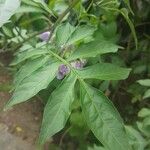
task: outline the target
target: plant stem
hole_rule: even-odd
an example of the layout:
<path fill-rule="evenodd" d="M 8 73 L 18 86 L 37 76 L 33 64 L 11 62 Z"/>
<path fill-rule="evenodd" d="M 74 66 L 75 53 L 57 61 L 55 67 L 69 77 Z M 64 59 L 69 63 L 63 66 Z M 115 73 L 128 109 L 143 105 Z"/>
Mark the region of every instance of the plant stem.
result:
<path fill-rule="evenodd" d="M 50 27 L 48 28 L 47 28 L 41 31 L 37 32 L 34 33 L 27 38 L 23 40 L 23 41 L 19 43 L 20 44 L 16 46 L 12 51 L 16 51 L 18 49 L 26 42 L 38 35 L 43 33 L 44 32 L 48 31 L 52 28 Z"/>
<path fill-rule="evenodd" d="M 68 7 L 59 17 L 53 26 L 50 33 L 48 43 L 52 37 L 53 33 L 55 30 L 57 26 L 63 19 L 70 11 L 80 0 L 74 0 Z"/>
<path fill-rule="evenodd" d="M 52 37 L 53 33 L 55 30 L 57 26 L 69 12 L 80 0 L 74 0 L 63 13 L 59 16 L 57 20 L 52 27 L 50 25 L 50 27 L 43 30 L 35 33 L 30 36 L 22 41 L 22 42 L 18 44 L 20 45 L 18 45 L 12 50 L 15 51 L 20 48 L 23 44 L 36 36 L 44 32 L 46 32 L 50 30 L 51 30 L 49 37 L 49 41 L 48 39 L 49 42 Z"/>

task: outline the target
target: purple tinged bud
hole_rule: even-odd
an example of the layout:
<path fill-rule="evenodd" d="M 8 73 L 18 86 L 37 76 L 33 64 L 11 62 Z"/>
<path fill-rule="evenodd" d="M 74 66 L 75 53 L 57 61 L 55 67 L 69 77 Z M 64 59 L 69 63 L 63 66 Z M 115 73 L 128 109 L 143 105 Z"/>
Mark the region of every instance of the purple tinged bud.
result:
<path fill-rule="evenodd" d="M 80 60 L 84 67 L 86 65 L 87 61 L 86 59 L 82 59 Z"/>
<path fill-rule="evenodd" d="M 58 77 L 56 78 L 60 80 L 63 79 L 65 75 L 61 74 L 63 73 L 58 72 L 56 77 Z"/>
<path fill-rule="evenodd" d="M 67 66 L 63 64 L 61 64 L 58 69 L 58 72 L 56 78 L 57 76 L 57 79 L 61 80 L 62 79 L 70 72 L 70 68 Z M 77 60 L 70 63 L 72 67 L 79 70 L 80 69 L 81 69 L 86 65 L 87 61 L 84 59 L 80 59 L 82 60 Z"/>
<path fill-rule="evenodd" d="M 81 69 L 82 67 L 82 66 L 81 62 L 77 60 L 78 61 L 71 62 L 71 66 L 76 69 Z"/>
<path fill-rule="evenodd" d="M 43 41 L 48 41 L 50 33 L 48 30 L 47 32 L 43 32 L 43 33 L 39 35 L 39 38 Z"/>
<path fill-rule="evenodd" d="M 65 75 L 66 75 L 70 72 L 70 68 L 67 66 L 63 64 L 59 66 L 57 75 L 57 79 L 61 80 L 62 79 L 63 79 Z"/>
<path fill-rule="evenodd" d="M 75 68 L 76 69 L 81 69 L 85 66 L 86 62 L 86 60 L 77 60 L 72 62 L 71 61 L 71 66 Z"/>
<path fill-rule="evenodd" d="M 70 72 L 70 68 L 63 64 L 59 66 L 59 72 L 61 72 L 63 74 L 68 74 Z"/>

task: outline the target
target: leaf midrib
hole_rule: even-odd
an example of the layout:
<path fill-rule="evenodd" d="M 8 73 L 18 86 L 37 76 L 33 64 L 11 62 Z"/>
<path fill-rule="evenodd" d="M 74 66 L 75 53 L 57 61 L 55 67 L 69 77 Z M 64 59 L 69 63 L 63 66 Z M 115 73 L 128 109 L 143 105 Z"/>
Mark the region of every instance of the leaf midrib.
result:
<path fill-rule="evenodd" d="M 88 90 L 86 88 L 83 82 L 82 84 L 85 90 L 85 89 L 88 96 L 88 95 L 96 111 L 96 110 L 99 116 L 99 115 L 103 122 L 105 122 L 102 117 L 100 116 L 99 112 L 96 106 L 95 103 L 93 103 L 92 98 L 88 92 Z M 112 135 L 117 142 L 117 143 L 119 143 L 119 145 L 121 145 L 121 147 L 124 149 L 124 147 L 122 146 L 119 141 L 116 139 L 116 137 L 114 136 L 114 134 L 112 134 Z M 106 123 L 106 126 L 109 129 L 110 134 L 112 133 L 110 132 L 110 128 L 107 126 L 107 123 Z M 118 121 L 116 118 L 113 118 Z M 84 81 L 83 81 L 84 82 Z M 107 145 L 107 144 L 106 145 Z M 109 148 L 110 148 L 110 147 Z"/>
<path fill-rule="evenodd" d="M 60 106 L 52 121 L 51 124 L 52 125 L 53 125 L 57 117 L 57 116 L 61 110 L 62 107 L 64 102 L 66 99 L 65 98 L 61 101 Z M 46 128 L 47 130 L 45 131 L 47 136 L 44 138 L 42 138 L 42 135 L 41 138 L 42 139 L 44 139 L 42 140 L 41 141 L 42 144 L 45 138 L 46 139 L 48 137 L 48 128 Z M 68 90 L 68 93 L 70 93 L 72 92 Z M 72 85 L 74 85 L 73 83 L 71 86 L 72 89 Z M 58 102 L 57 106 L 59 104 Z M 66 95 L 67 97 L 67 94 Z"/>

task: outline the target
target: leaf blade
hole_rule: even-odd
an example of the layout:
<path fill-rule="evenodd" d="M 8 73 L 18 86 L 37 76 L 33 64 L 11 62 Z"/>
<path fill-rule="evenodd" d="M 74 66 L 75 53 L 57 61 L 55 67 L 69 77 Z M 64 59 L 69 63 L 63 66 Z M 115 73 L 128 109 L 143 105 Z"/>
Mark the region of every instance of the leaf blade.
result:
<path fill-rule="evenodd" d="M 131 70 L 131 69 L 124 68 L 108 63 L 101 63 L 94 65 L 90 66 L 78 71 L 79 75 L 84 79 L 92 79 L 109 80 L 117 80 L 126 79 L 128 76 Z"/>
<path fill-rule="evenodd" d="M 72 33 L 74 32 L 75 28 L 76 27 L 74 27 L 68 23 L 64 24 L 63 24 L 58 27 L 56 33 L 56 42 L 58 46 L 62 46 L 65 45 L 69 38 Z"/>
<path fill-rule="evenodd" d="M 103 144 L 106 149 L 117 150 L 130 150 L 130 146 L 129 146 L 128 142 L 124 129 L 121 117 L 120 116 L 112 104 L 104 95 L 104 94 L 97 90 L 90 87 L 86 84 L 85 83 L 81 83 L 82 88 L 81 93 L 81 102 L 83 113 L 90 128 L 94 134 L 98 139 Z"/>
<path fill-rule="evenodd" d="M 141 80 L 136 81 L 141 85 L 150 87 L 150 79 L 145 79 Z"/>
<path fill-rule="evenodd" d="M 30 58 L 34 56 L 40 56 L 46 54 L 48 54 L 48 50 L 44 49 L 35 49 L 37 50 L 34 49 L 32 50 L 30 50 L 24 51 L 18 54 L 15 59 L 14 59 L 10 65 L 13 66 L 18 64 L 22 62 L 22 61 L 26 61 L 25 60 Z"/>
<path fill-rule="evenodd" d="M 78 26 L 75 30 L 70 36 L 67 42 L 67 45 L 70 45 L 76 42 L 84 39 L 88 37 L 89 36 L 90 36 L 94 33 L 95 29 L 94 27 L 85 25 L 81 25 L 83 26 Z"/>
<path fill-rule="evenodd" d="M 146 140 L 145 140 L 139 132 L 131 126 L 125 126 L 125 128 L 129 137 L 129 141 L 133 148 L 133 150 L 144 150 L 147 144 Z"/>
<path fill-rule="evenodd" d="M 22 66 L 15 76 L 14 83 L 16 88 L 18 84 L 19 85 L 22 80 L 30 75 L 39 68 L 41 67 L 48 61 L 49 57 L 50 56 L 45 56 L 47 57 L 43 57 L 37 58 L 31 61 L 27 61 L 25 64 L 25 65 Z"/>
<path fill-rule="evenodd" d="M 68 59 L 69 61 L 74 60 L 78 58 L 81 58 L 94 57 L 99 54 L 111 53 L 109 52 L 113 53 L 118 51 L 119 46 L 114 43 L 114 41 L 111 41 L 113 40 L 109 38 L 104 36 L 102 31 L 101 28 L 95 31 L 94 41 L 92 41 L 88 43 L 84 44 L 84 43 L 79 46 Z"/>
<path fill-rule="evenodd" d="M 52 63 L 38 70 L 32 74 L 28 77 L 23 80 L 22 81 L 19 85 L 15 90 L 13 95 L 4 108 L 7 109 L 17 104 L 25 101 L 36 95 L 39 91 L 46 88 L 50 82 L 54 79 L 60 63 L 58 62 L 52 62 Z"/>
<path fill-rule="evenodd" d="M 62 82 L 62 83 L 52 94 L 49 99 L 44 111 L 43 121 L 42 124 L 41 131 L 39 139 L 39 143 L 42 144 L 46 141 L 47 138 L 52 136 L 56 133 L 58 132 L 64 127 L 67 120 L 71 112 L 70 111 L 71 104 L 73 101 L 73 93 L 74 85 L 76 81 L 76 77 L 72 75 L 68 77 Z M 66 90 L 64 94 L 64 89 L 67 90 L 65 89 L 69 90 L 67 92 Z"/>

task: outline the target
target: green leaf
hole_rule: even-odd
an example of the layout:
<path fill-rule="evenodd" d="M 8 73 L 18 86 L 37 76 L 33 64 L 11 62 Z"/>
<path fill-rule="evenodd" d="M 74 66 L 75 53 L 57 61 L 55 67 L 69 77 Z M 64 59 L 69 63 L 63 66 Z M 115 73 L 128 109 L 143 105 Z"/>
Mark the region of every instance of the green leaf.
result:
<path fill-rule="evenodd" d="M 94 145 L 94 147 L 88 147 L 88 150 L 106 150 L 104 147 L 100 146 Z"/>
<path fill-rule="evenodd" d="M 105 38 L 105 39 L 109 39 L 111 41 L 115 43 L 116 42 L 118 37 L 116 33 L 117 33 L 117 26 L 116 22 L 112 22 L 114 21 L 110 22 L 109 24 L 100 24 L 100 27 L 99 28 L 101 32 Z"/>
<path fill-rule="evenodd" d="M 5 34 L 9 37 L 13 37 L 13 33 L 11 29 L 9 27 L 3 26 L 2 29 L 4 33 Z"/>
<path fill-rule="evenodd" d="M 68 40 L 71 34 L 74 32 L 75 28 L 76 27 L 74 27 L 68 23 L 64 24 L 63 24 L 58 27 L 56 33 L 56 42 L 58 46 L 63 46 L 65 43 L 66 45 L 66 43 Z"/>
<path fill-rule="evenodd" d="M 70 121 L 71 125 L 81 127 L 85 126 L 85 122 L 83 121 L 83 117 L 81 112 L 74 112 L 71 114 Z"/>
<path fill-rule="evenodd" d="M 48 50 L 46 49 L 44 49 L 40 48 L 42 49 L 38 49 L 28 50 L 24 51 L 18 54 L 10 65 L 13 66 L 18 64 L 22 62 L 22 61 L 26 61 L 25 60 L 30 58 L 34 56 L 40 56 L 46 54 L 48 54 Z"/>
<path fill-rule="evenodd" d="M 32 0 L 37 3 L 42 7 L 40 8 L 42 8 L 49 13 L 54 15 L 52 11 L 43 0 Z"/>
<path fill-rule="evenodd" d="M 106 10 L 110 10 L 118 12 L 122 15 L 128 24 L 130 28 L 132 34 L 135 42 L 136 48 L 137 50 L 138 42 L 137 38 L 136 33 L 133 22 L 131 21 L 128 14 L 128 10 L 125 8 L 119 9 L 113 8 L 105 7 Z M 130 10 L 131 12 L 131 9 Z"/>
<path fill-rule="evenodd" d="M 56 42 L 58 46 L 61 46 L 74 44 L 74 43 L 84 39 L 93 34 L 93 33 L 95 29 L 94 27 L 86 25 L 79 26 L 75 27 L 71 25 L 68 23 L 64 24 L 63 24 L 58 27 L 56 33 Z"/>
<path fill-rule="evenodd" d="M 150 116 L 146 117 L 145 117 L 143 121 L 143 126 L 145 127 L 149 127 L 150 129 Z"/>
<path fill-rule="evenodd" d="M 43 66 L 50 58 L 49 56 L 45 56 L 45 57 L 36 58 L 36 59 L 29 61 L 26 62 L 25 65 L 22 66 L 15 76 L 14 83 L 16 88 L 18 86 L 22 80 L 30 75 L 39 68 Z"/>
<path fill-rule="evenodd" d="M 31 1 L 27 0 L 29 1 L 25 0 L 21 0 L 23 4 L 25 4 L 29 6 L 39 7 L 38 3 L 34 2 L 36 1 Z"/>
<path fill-rule="evenodd" d="M 39 141 L 40 144 L 44 144 L 44 143 L 47 139 L 47 138 L 52 136 L 58 132 L 62 129 L 63 129 L 69 117 L 71 112 L 70 107 L 71 109 L 71 105 L 74 99 L 74 85 L 76 81 L 76 77 L 72 74 L 71 74 L 63 80 L 62 84 L 57 88 L 54 91 L 51 95 L 45 108 L 44 113 L 40 136 Z"/>
<path fill-rule="evenodd" d="M 20 6 L 20 0 L 13 0 L 13 3 L 12 0 L 3 0 L 5 1 L 1 1 L 0 4 L 0 27 L 4 26 L 2 25 L 6 23 L 7 23 L 9 19 L 10 19 L 13 14 L 14 16 L 14 14 L 16 11 Z"/>
<path fill-rule="evenodd" d="M 144 122 L 137 122 L 138 129 L 142 132 L 143 135 L 149 138 L 150 138 L 150 128 L 149 127 L 145 127 L 143 123 Z"/>
<path fill-rule="evenodd" d="M 129 142 L 131 145 L 133 149 L 134 150 L 146 150 L 144 149 L 146 145 L 146 141 L 145 140 L 138 131 L 134 129 L 134 128 L 130 126 L 127 126 L 125 127 L 129 138 Z"/>
<path fill-rule="evenodd" d="M 131 69 L 124 68 L 108 63 L 100 63 L 98 64 L 97 64 L 90 66 L 78 71 L 79 75 L 84 79 L 88 79 L 92 78 L 92 79 L 109 80 L 117 80 L 126 79 L 128 76 L 131 70 Z"/>
<path fill-rule="evenodd" d="M 144 94 L 143 98 L 146 99 L 144 98 L 149 98 L 150 96 L 150 89 L 146 90 L 146 92 Z"/>
<path fill-rule="evenodd" d="M 81 102 L 82 110 L 86 120 L 89 127 L 97 138 L 104 146 L 106 149 L 115 150 L 130 150 L 130 146 L 129 146 L 127 138 L 122 120 L 119 114 L 113 105 L 110 101 L 103 93 L 98 90 L 91 87 L 85 83 L 81 82 Z"/>
<path fill-rule="evenodd" d="M 111 53 L 117 52 L 117 51 L 119 47 L 118 45 L 114 44 L 114 42 L 110 39 L 109 38 L 104 36 L 102 33 L 101 29 L 98 29 L 95 33 L 94 39 L 95 40 L 85 44 L 84 43 L 79 46 L 69 58 L 68 60 L 70 61 L 78 58 L 81 58 L 94 57 L 99 54 L 103 54 L 113 52 Z"/>
<path fill-rule="evenodd" d="M 93 26 L 81 25 L 83 26 L 78 26 L 75 30 L 70 36 L 67 42 L 68 45 L 70 45 L 76 42 L 84 39 L 87 38 L 94 33 L 95 28 L 91 27 Z"/>
<path fill-rule="evenodd" d="M 17 9 L 16 13 L 27 13 L 31 12 L 44 13 L 44 11 L 37 7 L 31 6 L 22 6 L 18 9 Z"/>
<path fill-rule="evenodd" d="M 61 64 L 58 62 L 51 62 L 51 63 L 39 69 L 29 76 L 23 80 L 21 82 L 17 87 L 14 92 L 13 95 L 9 101 L 6 106 L 6 109 L 12 106 L 22 102 L 26 101 L 37 94 L 40 90 L 47 88 L 47 87 L 51 81 L 55 78 L 58 67 Z"/>
<path fill-rule="evenodd" d="M 141 117 L 145 117 L 150 116 L 150 109 L 146 108 L 143 108 L 139 111 L 138 116 Z"/>
<path fill-rule="evenodd" d="M 150 86 L 150 79 L 144 79 L 142 80 L 138 80 L 137 82 L 141 85 L 146 86 Z"/>

